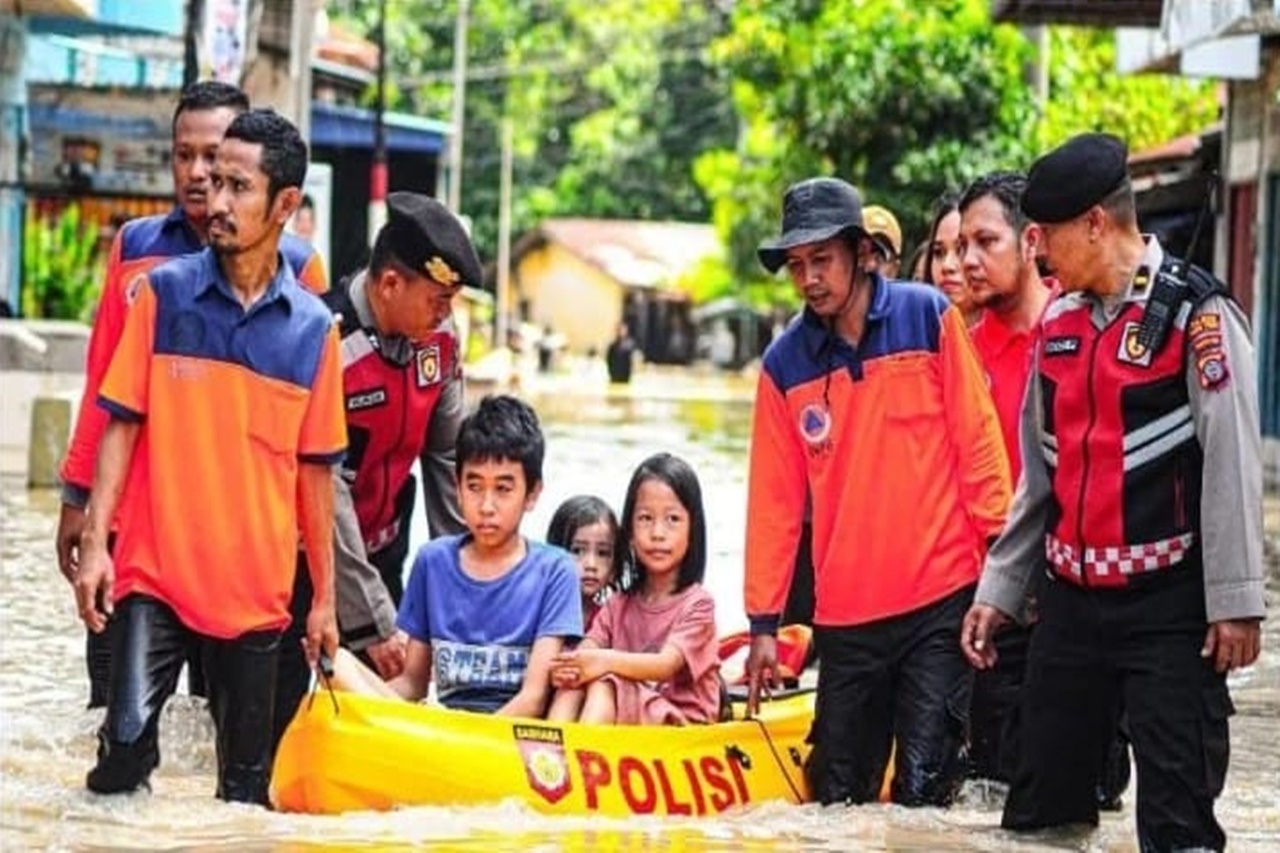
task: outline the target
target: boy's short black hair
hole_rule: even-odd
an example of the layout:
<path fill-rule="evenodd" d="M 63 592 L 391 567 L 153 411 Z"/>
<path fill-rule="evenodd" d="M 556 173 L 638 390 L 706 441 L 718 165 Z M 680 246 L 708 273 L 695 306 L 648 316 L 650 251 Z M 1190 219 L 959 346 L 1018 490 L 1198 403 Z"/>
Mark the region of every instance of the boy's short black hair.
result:
<path fill-rule="evenodd" d="M 181 114 L 188 111 L 209 111 L 221 108 L 229 108 L 238 113 L 247 112 L 250 108 L 250 102 L 247 95 L 236 86 L 216 80 L 205 80 L 195 82 L 185 87 L 180 94 L 173 115 L 172 123 L 174 127 Z"/>
<path fill-rule="evenodd" d="M 262 145 L 260 168 L 268 178 L 268 203 L 272 202 L 283 188 L 300 188 L 304 182 L 308 163 L 308 150 L 305 142 L 292 122 L 270 109 L 252 109 L 237 116 L 226 130 L 224 140 L 236 139 L 248 143 Z"/>
<path fill-rule="evenodd" d="M 488 395 L 483 398 L 477 409 L 462 420 L 457 437 L 455 467 L 457 477 L 461 482 L 464 466 L 468 463 L 505 460 L 516 461 L 522 465 L 528 490 L 542 483 L 542 469 L 545 452 L 545 441 L 536 412 L 524 401 L 509 395 Z"/>

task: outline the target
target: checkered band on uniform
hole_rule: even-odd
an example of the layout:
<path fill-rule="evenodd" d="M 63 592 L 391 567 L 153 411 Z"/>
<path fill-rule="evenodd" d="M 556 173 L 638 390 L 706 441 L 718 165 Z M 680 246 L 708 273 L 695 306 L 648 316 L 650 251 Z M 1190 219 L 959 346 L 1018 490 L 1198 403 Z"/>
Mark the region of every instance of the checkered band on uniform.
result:
<path fill-rule="evenodd" d="M 1133 575 L 1170 568 L 1182 562 L 1195 541 L 1195 534 L 1190 532 L 1178 536 L 1147 543 L 1115 547 L 1089 547 L 1078 549 L 1051 534 L 1046 536 L 1046 555 L 1060 576 L 1077 583 L 1100 586 L 1125 586 Z"/>

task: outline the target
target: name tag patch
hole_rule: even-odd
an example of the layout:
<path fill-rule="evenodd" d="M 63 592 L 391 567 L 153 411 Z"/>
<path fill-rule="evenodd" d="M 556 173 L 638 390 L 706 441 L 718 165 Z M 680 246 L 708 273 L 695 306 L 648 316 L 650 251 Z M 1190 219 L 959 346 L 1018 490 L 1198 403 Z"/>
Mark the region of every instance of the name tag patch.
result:
<path fill-rule="evenodd" d="M 366 391 L 358 392 L 346 396 L 346 411 L 357 411 L 381 406 L 387 403 L 388 397 L 385 388 L 377 388 Z"/>
<path fill-rule="evenodd" d="M 1080 337 L 1076 336 L 1053 337 L 1046 341 L 1044 347 L 1044 355 L 1048 357 L 1070 355 L 1077 353 L 1080 349 L 1081 343 Z"/>

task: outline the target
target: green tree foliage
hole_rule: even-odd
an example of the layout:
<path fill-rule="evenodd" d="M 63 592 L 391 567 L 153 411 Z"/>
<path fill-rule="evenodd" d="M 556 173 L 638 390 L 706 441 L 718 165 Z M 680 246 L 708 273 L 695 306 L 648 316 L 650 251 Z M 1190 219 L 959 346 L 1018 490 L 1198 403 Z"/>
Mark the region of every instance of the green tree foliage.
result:
<path fill-rule="evenodd" d="M 1116 48 L 1113 30 L 1053 28 L 1049 52 L 1050 94 L 1037 135 L 1040 149 L 1047 149 L 1082 131 L 1106 131 L 1124 138 L 1133 151 L 1154 147 L 1182 135 L 1201 131 L 1218 119 L 1219 107 L 1215 82 L 1154 74 L 1120 75 L 1115 73 Z"/>
<path fill-rule="evenodd" d="M 728 29 L 728 17 L 713 0 L 471 0 L 469 16 L 462 208 L 471 217 L 482 256 L 496 254 L 501 125 L 504 115 L 514 120 L 513 217 L 516 234 L 547 216 L 565 215 L 706 221 L 710 214 L 710 200 L 692 178 L 693 161 L 705 150 L 732 144 L 738 129 L 726 73 L 710 65 L 709 44 Z M 453 47 L 457 0 L 388 0 L 389 105 L 416 114 L 448 119 L 451 115 Z M 344 0 L 329 4 L 335 19 L 372 38 L 376 18 L 377 0 Z"/>
<path fill-rule="evenodd" d="M 1120 134 L 1135 150 L 1202 129 L 1217 116 L 1214 86 L 1165 76 L 1117 76 L 1113 34 L 1110 30 L 1052 30 L 1049 99 L 1039 106 L 1026 79 L 1037 58 L 1034 47 L 1017 27 L 991 24 L 988 0 L 734 0 L 471 0 L 462 197 L 483 257 L 496 255 L 501 120 L 515 121 L 514 226 L 517 234 L 550 215 L 713 221 L 729 248 L 727 262 L 705 265 L 686 284 L 702 299 L 737 291 L 760 303 L 793 300 L 789 287 L 765 276 L 755 260 L 755 246 L 776 228 L 781 193 L 790 182 L 814 174 L 838 174 L 860 186 L 868 203 L 882 203 L 898 213 L 910 248 L 923 234 L 928 206 L 936 195 L 993 168 L 1024 168 L 1038 152 L 1081 130 L 1102 129 Z M 387 0 L 391 107 L 447 120 L 451 110 L 454 25 L 458 0 Z M 328 0 L 331 15 L 371 38 L 378 0 Z"/>
<path fill-rule="evenodd" d="M 958 185 L 993 167 L 1022 164 L 1028 154 L 1026 130 L 1034 124 L 1033 101 L 1021 77 L 1031 52 L 1017 29 L 990 25 L 986 0 L 939 0 L 925 4 L 905 4 L 897 0 L 803 0 L 743 0 L 735 5 L 731 33 L 717 43 L 714 56 L 733 72 L 738 110 L 751 123 L 747 139 L 737 150 L 708 153 L 698 164 L 696 176 L 716 201 L 716 224 L 727 235 L 736 273 L 745 280 L 762 276 L 751 249 L 776 228 L 780 192 L 789 182 L 813 174 L 836 174 L 858 184 L 867 200 L 893 208 L 909 233 L 918 233 L 932 199 L 942 187 Z"/>
<path fill-rule="evenodd" d="M 22 314 L 27 317 L 84 320 L 96 302 L 102 273 L 98 250 L 98 228 L 91 222 L 83 222 L 78 204 L 71 204 L 56 216 L 40 216 L 29 207 L 23 231 L 22 280 Z"/>

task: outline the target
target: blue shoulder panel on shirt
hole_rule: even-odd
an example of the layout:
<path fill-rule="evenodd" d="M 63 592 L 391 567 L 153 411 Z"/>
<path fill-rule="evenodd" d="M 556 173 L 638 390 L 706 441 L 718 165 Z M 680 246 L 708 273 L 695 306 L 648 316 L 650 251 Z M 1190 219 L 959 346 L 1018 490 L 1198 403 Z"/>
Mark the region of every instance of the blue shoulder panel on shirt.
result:
<path fill-rule="evenodd" d="M 931 286 L 906 282 L 880 280 L 869 312 L 867 328 L 862 344 L 856 351 L 826 328 L 826 324 L 806 308 L 767 349 L 763 358 L 764 369 L 783 393 L 841 367 L 851 360 L 868 360 L 904 352 L 921 351 L 938 352 L 942 317 L 950 304 L 942 293 Z"/>
<path fill-rule="evenodd" d="M 149 257 L 173 257 L 199 252 L 202 247 L 189 228 L 170 214 L 145 217 L 128 221 L 122 226 L 121 249 L 122 260 L 131 261 Z"/>
<path fill-rule="evenodd" d="M 301 273 L 316 252 L 311 244 L 293 234 L 286 232 L 281 235 L 279 251 L 296 276 Z"/>
<path fill-rule="evenodd" d="M 309 389 L 317 373 L 332 318 L 322 302 L 302 289 L 287 266 L 282 266 L 272 290 L 247 312 L 223 290 L 227 285 L 211 285 L 218 277 L 216 261 L 210 249 L 174 259 L 157 267 L 150 273 L 157 304 L 155 352 L 241 364 L 259 374 Z"/>

